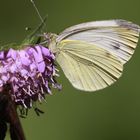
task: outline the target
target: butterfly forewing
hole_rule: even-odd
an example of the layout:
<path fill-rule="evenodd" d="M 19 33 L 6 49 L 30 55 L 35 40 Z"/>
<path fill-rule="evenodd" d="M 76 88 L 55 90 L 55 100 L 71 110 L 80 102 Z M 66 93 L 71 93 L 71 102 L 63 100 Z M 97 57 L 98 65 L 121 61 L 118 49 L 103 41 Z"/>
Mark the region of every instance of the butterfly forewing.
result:
<path fill-rule="evenodd" d="M 127 62 L 131 57 L 137 44 L 140 30 L 139 26 L 134 24 L 133 23 L 122 20 L 107 20 L 109 21 L 104 21 L 90 22 L 84 23 L 77 25 L 71 27 L 65 30 L 58 36 L 57 41 L 60 42 L 60 41 L 65 39 L 74 40 L 84 41 L 91 44 L 95 45 L 108 51 L 118 57 L 123 64 Z"/>

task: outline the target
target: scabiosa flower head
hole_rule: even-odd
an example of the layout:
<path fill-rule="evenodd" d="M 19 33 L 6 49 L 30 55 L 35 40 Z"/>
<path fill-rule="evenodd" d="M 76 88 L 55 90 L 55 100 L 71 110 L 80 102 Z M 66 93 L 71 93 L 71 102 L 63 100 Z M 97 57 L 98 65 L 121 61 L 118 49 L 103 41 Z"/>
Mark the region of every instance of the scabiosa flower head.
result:
<path fill-rule="evenodd" d="M 56 70 L 54 63 L 55 56 L 54 55 L 49 49 L 40 45 L 33 46 L 35 47 L 29 46 L 27 47 L 22 50 L 18 50 L 10 49 L 7 51 L 1 51 L 0 54 L 0 91 L 3 91 L 4 86 L 6 85 L 10 85 L 10 89 L 9 93 L 17 105 L 22 105 L 26 108 L 28 108 L 32 107 L 32 103 L 37 100 L 41 101 L 45 99 L 45 95 L 46 93 L 51 94 L 51 87 L 58 88 L 58 89 L 62 87 L 55 82 Z"/>

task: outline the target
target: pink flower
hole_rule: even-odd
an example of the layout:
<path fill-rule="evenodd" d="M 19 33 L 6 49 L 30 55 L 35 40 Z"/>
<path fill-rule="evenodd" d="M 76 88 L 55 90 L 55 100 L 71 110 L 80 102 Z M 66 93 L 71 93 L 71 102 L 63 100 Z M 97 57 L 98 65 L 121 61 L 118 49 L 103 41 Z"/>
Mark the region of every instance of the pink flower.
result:
<path fill-rule="evenodd" d="M 51 87 L 57 88 L 60 89 L 60 85 L 56 83 L 55 79 L 56 73 L 56 69 L 54 63 L 55 56 L 54 55 L 49 49 L 44 47 L 40 45 L 37 45 L 33 47 L 31 46 L 27 47 L 23 50 L 18 50 L 10 49 L 7 51 L 1 51 L 0 54 L 0 94 L 2 94 L 3 88 L 6 85 L 10 85 L 10 89 L 9 93 L 17 105 L 22 105 L 26 108 L 28 108 L 32 107 L 32 103 L 38 100 L 41 102 L 41 101 L 45 99 L 45 94 L 51 94 Z"/>

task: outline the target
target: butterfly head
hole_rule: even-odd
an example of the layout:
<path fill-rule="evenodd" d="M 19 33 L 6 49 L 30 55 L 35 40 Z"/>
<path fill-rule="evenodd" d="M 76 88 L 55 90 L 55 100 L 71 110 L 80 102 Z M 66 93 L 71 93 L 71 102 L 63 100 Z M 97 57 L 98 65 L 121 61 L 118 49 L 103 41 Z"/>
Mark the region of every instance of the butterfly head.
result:
<path fill-rule="evenodd" d="M 54 40 L 56 39 L 57 35 L 53 33 L 44 33 L 44 37 L 47 42 L 49 43 Z"/>

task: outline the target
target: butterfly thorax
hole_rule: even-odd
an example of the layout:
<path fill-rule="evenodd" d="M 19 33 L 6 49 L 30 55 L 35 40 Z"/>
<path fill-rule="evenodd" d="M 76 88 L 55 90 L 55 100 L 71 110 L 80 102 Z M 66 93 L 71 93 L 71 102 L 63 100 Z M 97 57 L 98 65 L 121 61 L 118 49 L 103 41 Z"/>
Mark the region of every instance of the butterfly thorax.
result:
<path fill-rule="evenodd" d="M 57 35 L 53 33 L 48 33 L 44 35 L 46 36 L 45 37 L 47 41 L 48 47 L 53 53 L 56 53 L 57 52 L 56 43 L 57 45 L 56 41 Z"/>

